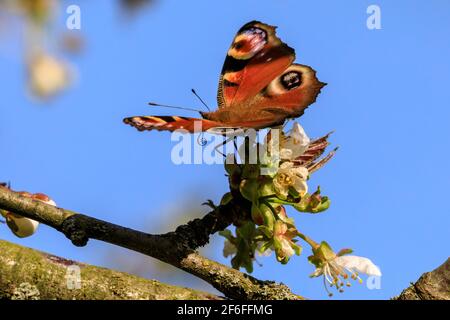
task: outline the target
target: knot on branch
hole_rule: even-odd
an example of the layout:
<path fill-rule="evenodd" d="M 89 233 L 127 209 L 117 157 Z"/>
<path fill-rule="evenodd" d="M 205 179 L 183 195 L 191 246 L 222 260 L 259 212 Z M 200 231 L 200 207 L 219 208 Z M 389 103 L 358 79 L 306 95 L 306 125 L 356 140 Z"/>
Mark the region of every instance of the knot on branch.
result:
<path fill-rule="evenodd" d="M 251 203 L 242 197 L 235 198 L 225 205 L 221 205 L 216 207 L 202 218 L 198 218 L 190 221 L 187 224 L 179 226 L 174 232 L 167 234 L 167 236 L 176 238 L 177 242 L 183 244 L 184 247 L 189 249 L 194 250 L 207 244 L 212 234 L 225 229 L 232 224 L 235 224 L 246 217 L 250 214 L 250 207 Z"/>
<path fill-rule="evenodd" d="M 210 235 L 216 232 L 224 229 L 229 226 L 231 222 L 226 221 L 226 219 L 222 219 L 218 214 L 217 211 L 212 211 L 202 218 L 198 220 L 198 218 L 188 222 L 187 224 L 179 226 L 175 231 L 174 234 L 187 248 L 195 250 L 197 248 L 206 245 L 209 241 Z"/>
<path fill-rule="evenodd" d="M 75 246 L 82 247 L 86 245 L 89 239 L 87 234 L 77 216 L 78 215 L 73 215 L 66 219 L 61 226 L 61 230 L 66 236 Z"/>

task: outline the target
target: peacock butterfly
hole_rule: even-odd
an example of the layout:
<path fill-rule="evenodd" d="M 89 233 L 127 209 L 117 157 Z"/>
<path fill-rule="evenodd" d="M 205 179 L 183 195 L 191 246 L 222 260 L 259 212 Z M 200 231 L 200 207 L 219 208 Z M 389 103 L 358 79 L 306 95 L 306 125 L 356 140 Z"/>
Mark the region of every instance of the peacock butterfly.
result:
<path fill-rule="evenodd" d="M 218 110 L 211 112 L 200 112 L 203 119 L 174 116 L 136 116 L 123 119 L 125 123 L 135 127 L 139 130 L 164 130 L 173 131 L 181 128 L 193 133 L 199 129 L 193 124 L 197 121 L 201 122 L 201 131 L 212 131 L 223 128 L 244 129 L 248 128 L 259 129 L 280 125 L 284 123 L 286 119 L 299 117 L 310 104 L 314 103 L 322 87 L 326 84 L 319 81 L 316 76 L 316 72 L 309 66 L 293 63 L 295 59 L 295 51 L 276 36 L 275 27 L 256 21 L 252 21 L 240 28 L 235 37 L 228 51 L 220 77 L 217 97 L 218 103 Z"/>

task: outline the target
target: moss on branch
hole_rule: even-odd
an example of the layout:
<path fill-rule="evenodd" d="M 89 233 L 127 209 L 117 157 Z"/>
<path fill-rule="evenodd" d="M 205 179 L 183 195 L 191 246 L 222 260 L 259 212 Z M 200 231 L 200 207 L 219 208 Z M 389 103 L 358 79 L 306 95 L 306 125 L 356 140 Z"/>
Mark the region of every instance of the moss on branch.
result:
<path fill-rule="evenodd" d="M 125 273 L 85 264 L 69 260 L 0 240 L 0 299 L 75 299 L 79 300 L 116 299 L 139 299 L 154 300 L 158 299 L 215 300 L 223 298 L 205 292 L 169 285 L 153 280 L 148 280 Z M 71 273 L 68 268 L 72 266 L 80 267 L 80 288 L 68 285 L 68 277 Z"/>

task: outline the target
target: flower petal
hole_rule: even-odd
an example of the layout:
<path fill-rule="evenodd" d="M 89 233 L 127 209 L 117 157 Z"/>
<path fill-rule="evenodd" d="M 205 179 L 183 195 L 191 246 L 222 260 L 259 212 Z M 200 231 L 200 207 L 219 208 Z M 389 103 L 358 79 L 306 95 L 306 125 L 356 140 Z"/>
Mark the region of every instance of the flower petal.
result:
<path fill-rule="evenodd" d="M 297 176 L 294 180 L 294 184 L 293 186 L 296 191 L 303 197 L 307 192 L 308 191 L 308 187 L 306 181 L 298 177 Z"/>
<path fill-rule="evenodd" d="M 345 256 L 336 257 L 335 262 L 340 266 L 350 270 L 354 270 L 360 273 L 376 276 L 381 276 L 381 271 L 370 259 L 363 257 L 357 256 L 347 255 Z"/>
<path fill-rule="evenodd" d="M 285 148 L 281 148 L 280 153 L 279 155 L 281 159 L 293 159 L 293 151 L 291 149 Z"/>
<path fill-rule="evenodd" d="M 6 221 L 8 226 L 11 230 L 17 237 L 22 238 L 28 237 L 34 234 L 39 226 L 39 222 L 36 221 L 31 219 L 14 214 L 9 214 L 7 217 Z"/>
<path fill-rule="evenodd" d="M 230 242 L 229 240 L 225 240 L 224 245 L 223 251 L 223 255 L 226 259 L 229 256 L 233 256 L 237 253 L 237 249 L 235 245 Z"/>
<path fill-rule="evenodd" d="M 297 167 L 293 169 L 296 175 L 300 177 L 301 179 L 306 180 L 307 178 L 309 173 L 307 168 L 303 167 Z"/>
<path fill-rule="evenodd" d="M 283 238 L 280 238 L 281 247 L 281 251 L 285 258 L 286 257 L 290 257 L 294 255 L 295 253 L 295 252 L 290 243 L 287 239 Z"/>
<path fill-rule="evenodd" d="M 284 162 L 280 165 L 279 170 L 279 171 L 286 170 L 292 169 L 291 168 L 295 165 L 291 162 Z"/>
<path fill-rule="evenodd" d="M 277 194 L 282 196 L 287 197 L 288 193 L 288 186 L 285 185 L 281 183 L 280 182 L 277 178 L 277 176 L 275 176 L 275 178 L 273 180 L 273 184 L 275 191 Z"/>
<path fill-rule="evenodd" d="M 298 157 L 302 155 L 306 150 L 309 145 L 310 141 L 309 137 L 306 134 L 304 130 L 301 125 L 296 122 L 287 138 L 286 137 L 282 143 L 283 147 L 284 148 L 292 150 L 291 157 L 286 159 L 293 159 Z"/>

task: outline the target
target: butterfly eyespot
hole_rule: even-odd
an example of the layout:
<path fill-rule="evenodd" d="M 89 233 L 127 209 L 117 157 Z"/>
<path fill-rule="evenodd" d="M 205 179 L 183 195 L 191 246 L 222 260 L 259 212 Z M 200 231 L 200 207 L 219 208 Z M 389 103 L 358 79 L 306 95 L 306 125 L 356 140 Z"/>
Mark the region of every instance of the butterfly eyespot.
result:
<path fill-rule="evenodd" d="M 234 49 L 238 50 L 242 49 L 245 44 L 246 41 L 245 40 L 241 40 L 241 41 L 234 43 L 233 46 Z"/>
<path fill-rule="evenodd" d="M 291 90 L 300 86 L 302 82 L 302 76 L 300 72 L 295 71 L 291 71 L 281 76 L 280 81 L 283 87 L 288 90 Z"/>

